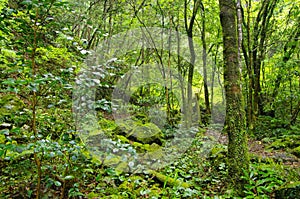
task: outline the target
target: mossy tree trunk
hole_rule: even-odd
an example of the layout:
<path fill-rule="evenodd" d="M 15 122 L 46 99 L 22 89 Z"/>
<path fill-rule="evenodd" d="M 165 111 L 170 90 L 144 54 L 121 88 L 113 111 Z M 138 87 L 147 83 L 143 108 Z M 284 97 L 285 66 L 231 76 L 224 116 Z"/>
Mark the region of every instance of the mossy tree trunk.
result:
<path fill-rule="evenodd" d="M 239 68 L 238 49 L 237 27 L 236 12 L 236 5 L 234 0 L 219 0 L 220 8 L 220 17 L 223 35 L 223 47 L 224 49 L 223 53 L 224 65 L 224 79 L 226 98 L 226 117 L 224 130 L 228 135 L 229 139 L 228 148 L 228 160 L 229 166 L 228 175 L 232 184 L 237 191 L 241 194 L 245 182 L 242 178 L 244 171 L 248 171 L 249 167 L 249 162 L 246 130 L 245 113 L 242 93 L 241 78 L 241 72 Z"/>

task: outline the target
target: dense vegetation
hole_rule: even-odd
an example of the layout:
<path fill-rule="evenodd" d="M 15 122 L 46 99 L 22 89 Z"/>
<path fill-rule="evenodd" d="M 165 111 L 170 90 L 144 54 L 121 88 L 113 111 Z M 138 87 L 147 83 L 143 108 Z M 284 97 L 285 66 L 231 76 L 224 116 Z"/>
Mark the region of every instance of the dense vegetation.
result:
<path fill-rule="evenodd" d="M 204 198 L 300 198 L 300 78 L 299 47 L 300 1 L 276 0 L 254 1 L 250 0 L 232 1 L 187 0 L 181 1 L 159 0 L 155 1 L 137 0 L 0 0 L 0 169 L 0 198 Z"/>

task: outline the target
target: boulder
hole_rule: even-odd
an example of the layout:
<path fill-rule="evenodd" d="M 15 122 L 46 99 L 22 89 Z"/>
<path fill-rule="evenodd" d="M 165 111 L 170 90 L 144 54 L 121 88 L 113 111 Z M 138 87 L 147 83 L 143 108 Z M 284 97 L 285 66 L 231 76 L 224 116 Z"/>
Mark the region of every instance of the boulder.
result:
<path fill-rule="evenodd" d="M 142 125 L 137 125 L 133 130 L 131 134 L 131 137 L 133 137 L 139 142 L 140 142 L 144 144 L 155 143 L 153 142 L 161 144 L 163 136 L 162 132 L 161 131 L 155 124 L 151 123 L 147 123 Z"/>

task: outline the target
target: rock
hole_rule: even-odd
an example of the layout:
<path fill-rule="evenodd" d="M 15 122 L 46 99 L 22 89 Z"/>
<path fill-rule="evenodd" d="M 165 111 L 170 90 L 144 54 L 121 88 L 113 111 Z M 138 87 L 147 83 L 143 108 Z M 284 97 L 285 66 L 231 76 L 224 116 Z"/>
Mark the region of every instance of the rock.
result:
<path fill-rule="evenodd" d="M 300 181 L 296 181 L 298 182 L 294 182 L 286 184 L 282 186 L 278 189 L 275 192 L 275 199 L 295 199 L 300 198 Z"/>
<path fill-rule="evenodd" d="M 156 143 L 161 144 L 161 140 L 163 137 L 163 135 L 161 131 L 155 124 L 151 123 L 147 123 L 143 125 L 139 125 L 134 128 L 131 135 L 139 142 L 140 142 L 144 144 L 148 144 L 156 142 Z"/>
<path fill-rule="evenodd" d="M 152 143 L 147 150 L 148 151 L 145 155 L 144 158 L 148 160 L 157 160 L 162 159 L 165 154 L 162 148 L 162 147 L 155 143 Z"/>
<path fill-rule="evenodd" d="M 131 140 L 145 144 L 150 144 L 155 142 L 159 144 L 162 144 L 163 133 L 161 132 L 160 128 L 153 123 L 145 123 L 145 124 L 131 120 L 125 120 L 121 122 L 119 122 L 119 132 L 116 133 L 124 136 L 128 139 Z"/>
<path fill-rule="evenodd" d="M 149 173 L 156 177 L 158 181 L 162 183 L 166 183 L 168 185 L 172 187 L 176 186 L 180 186 L 184 188 L 188 188 L 192 186 L 190 184 L 177 179 L 172 178 L 163 174 L 157 172 L 153 170 L 148 170 Z"/>
<path fill-rule="evenodd" d="M 121 122 L 121 121 L 118 122 L 118 126 L 119 132 L 116 133 L 121 133 L 127 137 L 129 136 L 127 135 L 130 135 L 135 125 L 137 125 L 136 122 L 135 122 L 132 120 L 125 120 Z"/>
<path fill-rule="evenodd" d="M 115 166 L 119 164 L 120 162 L 121 164 L 121 158 L 117 156 L 115 156 L 109 159 L 107 158 L 104 160 L 104 164 L 107 166 Z"/>
<path fill-rule="evenodd" d="M 275 160 L 275 162 L 296 162 L 298 161 L 296 157 L 291 154 L 289 154 L 285 152 L 281 153 L 276 153 L 272 156 L 270 156 L 271 158 Z"/>
<path fill-rule="evenodd" d="M 123 143 L 129 143 L 130 142 L 126 137 L 121 135 L 117 135 L 116 137 Z"/>

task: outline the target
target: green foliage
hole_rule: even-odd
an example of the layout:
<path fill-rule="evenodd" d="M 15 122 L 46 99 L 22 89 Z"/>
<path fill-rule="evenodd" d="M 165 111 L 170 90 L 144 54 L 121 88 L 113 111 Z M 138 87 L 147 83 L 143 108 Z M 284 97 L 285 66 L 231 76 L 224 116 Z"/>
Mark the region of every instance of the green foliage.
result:
<path fill-rule="evenodd" d="M 249 183 L 245 185 L 245 189 L 244 193 L 246 194 L 246 198 L 258 198 L 256 197 L 265 198 L 270 198 L 275 189 L 282 185 L 284 181 L 282 177 L 278 175 L 280 173 L 277 171 L 273 169 L 275 168 L 271 165 L 252 165 L 250 168 L 250 174 L 245 176 L 249 176 L 249 178 L 245 177 L 246 179 Z"/>
<path fill-rule="evenodd" d="M 260 116 L 257 121 L 256 127 L 254 131 L 254 135 L 253 136 L 259 139 L 261 139 L 267 137 L 275 137 L 288 133 L 288 129 L 286 127 L 287 123 L 284 121 L 283 120 L 267 116 Z"/>
<path fill-rule="evenodd" d="M 192 14 L 193 7 L 192 2 L 187 1 L 188 13 L 183 13 L 184 1 L 174 1 L 130 2 L 122 0 L 113 1 L 69 0 L 0 0 L 0 183 L 0 198 L 178 198 L 235 198 L 237 194 L 228 188 L 228 175 L 227 146 L 216 144 L 216 140 L 199 133 L 187 152 L 171 164 L 160 170 L 136 174 L 123 173 L 125 165 L 119 158 L 113 158 L 102 162 L 90 153 L 78 136 L 72 112 L 72 99 L 74 80 L 80 69 L 85 66 L 84 60 L 91 51 L 115 34 L 135 27 L 154 26 L 169 28 L 185 34 L 184 14 L 189 18 Z M 159 157 L 161 148 L 167 139 L 171 139 L 181 120 L 181 112 L 186 101 L 176 98 L 187 93 L 176 81 L 170 88 L 152 82 L 141 86 L 131 85 L 133 92 L 128 106 L 131 120 L 116 123 L 112 117 L 111 95 L 118 81 L 131 69 L 144 64 L 161 64 L 160 70 L 176 70 L 182 77 L 183 84 L 187 82 L 188 66 L 187 61 L 172 52 L 141 48 L 128 52 L 118 57 L 109 54 L 112 58 L 103 64 L 96 66 L 99 70 L 91 80 L 97 88 L 95 108 L 99 117 L 98 123 L 105 134 L 112 137 L 117 146 L 125 146 L 123 150 L 130 150 L 134 153 L 146 153 L 151 157 Z M 300 150 L 298 105 L 299 97 L 299 48 L 297 44 L 299 7 L 295 2 L 279 1 L 272 16 L 270 32 L 266 32 L 267 42 L 263 44 L 261 53 L 266 55 L 261 66 L 261 84 L 260 99 L 264 114 L 273 113 L 268 116 L 261 116 L 257 118 L 253 137 L 268 145 L 267 149 L 276 154 L 277 149 L 299 156 Z M 246 198 L 269 198 L 274 196 L 295 198 L 298 193 L 299 169 L 283 165 L 285 161 L 278 161 L 281 165 L 274 165 L 274 157 L 268 157 L 268 161 L 260 160 L 252 164 L 244 193 Z M 223 81 L 221 37 L 217 2 L 204 0 L 201 16 L 207 24 L 206 31 L 202 31 L 199 15 L 196 16 L 197 23 L 193 32 L 195 45 L 202 45 L 200 38 L 202 33 L 206 32 L 208 64 L 215 68 L 208 68 L 208 83 L 214 91 L 214 100 L 211 105 L 215 105 L 216 119 L 221 121 L 223 117 L 219 112 L 223 112 L 223 97 L 222 88 L 215 87 Z M 200 106 L 204 104 L 203 93 L 203 79 L 197 67 L 203 65 L 197 60 L 192 87 L 200 96 Z M 258 12 L 262 3 L 253 1 L 251 13 L 254 17 Z M 94 132 L 90 140 L 99 144 L 99 132 Z M 249 79 L 245 74 L 244 85 L 250 85 Z M 202 115 L 203 121 L 210 121 L 209 115 Z M 168 48 L 173 49 L 175 43 L 171 42 Z M 291 121 L 294 115 L 296 119 L 292 125 Z M 202 52 L 196 52 L 200 58 Z M 245 97 L 248 91 L 244 89 Z"/>
<path fill-rule="evenodd" d="M 300 183 L 299 181 L 297 182 L 291 182 L 283 185 L 277 189 L 275 194 L 275 198 L 283 198 L 290 199 L 299 197 L 300 193 Z"/>
<path fill-rule="evenodd" d="M 300 144 L 299 146 L 293 149 L 292 150 L 292 154 L 293 154 L 299 158 L 300 158 Z"/>

